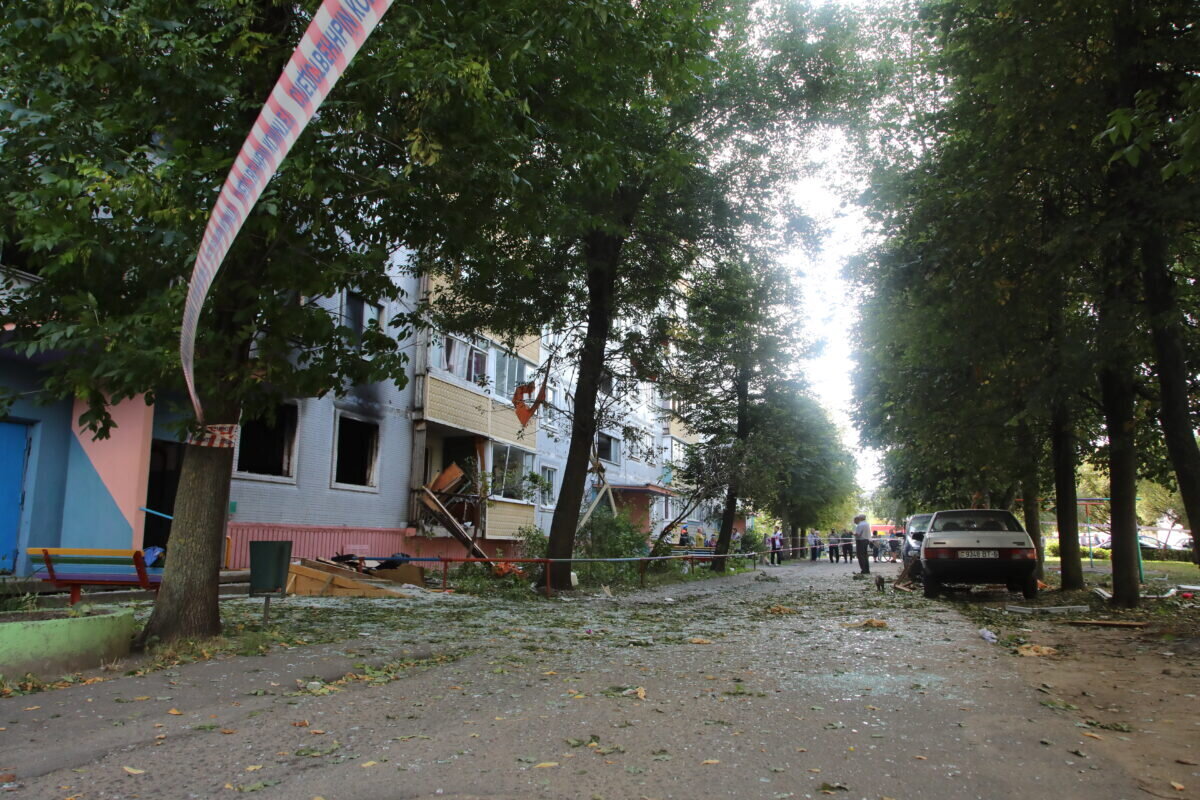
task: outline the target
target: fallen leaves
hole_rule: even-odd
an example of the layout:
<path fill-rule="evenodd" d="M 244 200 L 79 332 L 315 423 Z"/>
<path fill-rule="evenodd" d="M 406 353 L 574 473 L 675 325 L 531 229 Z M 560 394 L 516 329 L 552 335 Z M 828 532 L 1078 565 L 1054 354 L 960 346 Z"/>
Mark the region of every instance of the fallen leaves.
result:
<path fill-rule="evenodd" d="M 846 623 L 842 627 L 851 628 L 861 628 L 886 629 L 889 627 L 887 622 L 883 620 L 873 618 L 869 618 L 857 623 Z"/>
<path fill-rule="evenodd" d="M 305 720 L 294 721 L 290 724 L 295 727 L 302 727 L 300 728 L 309 727 L 310 724 L 309 721 L 305 719 Z"/>
<path fill-rule="evenodd" d="M 1171 780 L 1170 785 L 1175 791 L 1183 792 L 1186 787 L 1182 784 Z"/>
<path fill-rule="evenodd" d="M 795 614 L 800 613 L 796 610 L 797 609 L 777 604 L 767 608 L 765 613 L 778 615 Z"/>
<path fill-rule="evenodd" d="M 251 765 L 246 767 L 245 770 L 247 772 L 251 772 L 261 770 L 264 766 L 260 764 L 261 765 Z"/>
<path fill-rule="evenodd" d="M 123 766 L 122 769 L 127 773 L 131 775 L 140 775 L 145 773 L 145 770 L 132 767 L 128 766 Z"/>
<path fill-rule="evenodd" d="M 175 708 L 170 708 L 166 713 L 170 715 L 182 715 L 184 713 Z"/>
<path fill-rule="evenodd" d="M 537 769 L 546 768 L 553 768 L 559 766 L 559 762 L 540 762 L 542 763 L 535 764 L 533 768 Z"/>
<path fill-rule="evenodd" d="M 703 645 L 712 644 L 712 641 L 704 638 L 698 637 L 694 637 L 689 640 L 689 643 L 699 645 Z"/>
<path fill-rule="evenodd" d="M 701 762 L 702 765 L 717 765 L 721 762 L 717 759 L 706 759 Z"/>

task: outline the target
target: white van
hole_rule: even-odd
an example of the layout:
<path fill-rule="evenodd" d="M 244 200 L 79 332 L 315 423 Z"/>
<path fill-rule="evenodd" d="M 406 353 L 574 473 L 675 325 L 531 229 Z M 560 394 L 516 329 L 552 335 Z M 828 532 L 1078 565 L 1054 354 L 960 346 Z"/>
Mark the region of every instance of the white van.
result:
<path fill-rule="evenodd" d="M 1025 598 L 1035 598 L 1039 589 L 1036 574 L 1037 551 L 1031 538 L 1011 512 L 997 509 L 940 510 L 934 514 L 924 535 L 914 533 L 914 539 L 921 535 L 920 559 L 924 578 L 924 595 L 930 598 L 937 597 L 945 583 L 990 584 L 1005 584 L 1010 591 L 1021 591 Z"/>

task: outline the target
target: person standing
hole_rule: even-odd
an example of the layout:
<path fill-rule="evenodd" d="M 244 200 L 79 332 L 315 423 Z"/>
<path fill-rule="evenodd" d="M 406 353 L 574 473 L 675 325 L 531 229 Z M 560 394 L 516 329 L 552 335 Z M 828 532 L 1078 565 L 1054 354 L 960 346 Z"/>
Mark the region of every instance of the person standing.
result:
<path fill-rule="evenodd" d="M 860 567 L 860 574 L 870 574 L 868 550 L 871 543 L 871 527 L 865 515 L 861 514 L 854 517 L 855 526 L 853 534 L 855 542 L 857 559 Z"/>
<path fill-rule="evenodd" d="M 822 545 L 822 541 L 818 531 L 814 528 L 808 535 L 808 543 L 810 551 L 810 560 L 816 562 L 819 557 Z"/>
<path fill-rule="evenodd" d="M 844 561 L 849 565 L 853 559 L 854 541 L 850 531 L 843 531 L 841 535 L 842 545 L 842 556 Z"/>
<path fill-rule="evenodd" d="M 780 529 L 777 525 L 770 537 L 770 564 L 777 565 L 781 565 L 781 552 L 783 544 L 783 536 Z"/>
<path fill-rule="evenodd" d="M 840 543 L 835 530 L 831 530 L 827 542 L 827 552 L 830 563 L 835 563 L 840 560 L 840 554 L 841 552 Z"/>

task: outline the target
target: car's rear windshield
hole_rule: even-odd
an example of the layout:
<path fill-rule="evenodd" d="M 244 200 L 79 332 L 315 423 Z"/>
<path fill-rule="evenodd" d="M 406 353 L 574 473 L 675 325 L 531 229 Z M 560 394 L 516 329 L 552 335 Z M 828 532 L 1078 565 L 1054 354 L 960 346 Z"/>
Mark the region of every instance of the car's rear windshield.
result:
<path fill-rule="evenodd" d="M 933 519 L 933 531 L 996 531 L 1019 532 L 1024 530 L 1013 515 L 1007 511 L 989 510 L 966 510 L 950 512 L 938 512 Z"/>
<path fill-rule="evenodd" d="M 919 532 L 923 532 L 927 531 L 929 523 L 933 515 L 931 514 L 919 514 L 909 518 L 907 529 L 908 534 Z"/>

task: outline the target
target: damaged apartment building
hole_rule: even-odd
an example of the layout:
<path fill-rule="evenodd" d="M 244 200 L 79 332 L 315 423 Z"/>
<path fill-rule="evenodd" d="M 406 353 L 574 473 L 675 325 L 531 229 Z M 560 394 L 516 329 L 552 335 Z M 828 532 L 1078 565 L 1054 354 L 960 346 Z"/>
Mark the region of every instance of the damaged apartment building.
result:
<path fill-rule="evenodd" d="M 558 495 L 570 432 L 572 368 L 550 369 L 545 404 L 523 425 L 512 402 L 517 388 L 540 376 L 545 355 L 542 341 L 535 337 L 510 350 L 486 335 L 460 336 L 424 331 L 408 344 L 412 372 L 403 388 L 390 381 L 349 388 L 341 394 L 287 399 L 270 418 L 242 420 L 228 509 L 225 566 L 246 567 L 249 540 L 291 540 L 296 556 L 325 557 L 348 552 L 371 555 L 462 556 L 465 548 L 427 503 L 429 484 L 443 491 L 440 501 L 477 548 L 488 555 L 510 552 L 522 526 L 548 528 Z M 184 447 L 167 404 L 148 405 L 143 398 L 128 399 L 112 409 L 119 426 L 108 440 L 96 440 L 78 424 L 82 403 L 69 399 L 47 402 L 40 395 L 42 361 L 0 347 L 0 383 L 18 397 L 0 421 L 0 574 L 28 575 L 30 547 L 139 548 L 168 545 Z M 602 479 L 611 489 L 616 505 L 650 533 L 657 533 L 678 508 L 669 465 L 691 438 L 671 417 L 669 403 L 651 382 L 617 388 L 607 383 L 602 402 L 619 405 L 622 424 L 601 429 L 595 441 L 596 465 L 585 502 L 594 500 Z M 377 303 L 349 291 L 315 301 L 353 330 L 382 325 L 407 309 L 395 302 Z M 408 297 L 418 296 L 422 283 L 396 265 L 393 276 Z M 713 527 L 703 508 L 687 522 L 694 538 Z M 17 288 L 37 277 L 7 269 Z M 540 475 L 540 488 L 531 492 L 523 476 Z M 459 480 L 447 472 L 453 465 L 463 473 Z"/>

